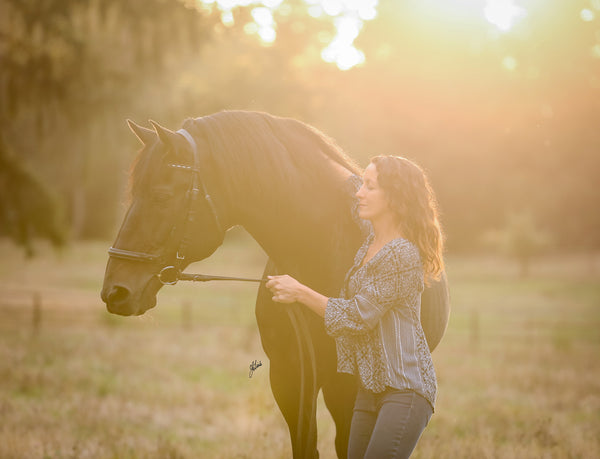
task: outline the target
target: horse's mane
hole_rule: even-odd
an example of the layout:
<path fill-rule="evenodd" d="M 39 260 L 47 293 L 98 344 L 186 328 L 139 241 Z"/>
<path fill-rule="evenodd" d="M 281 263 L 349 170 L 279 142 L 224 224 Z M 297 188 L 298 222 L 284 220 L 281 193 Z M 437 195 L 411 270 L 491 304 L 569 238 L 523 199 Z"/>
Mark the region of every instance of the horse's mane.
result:
<path fill-rule="evenodd" d="M 211 151 L 211 158 L 218 171 L 227 171 L 227 177 L 223 177 L 222 185 L 228 196 L 234 196 L 235 188 L 244 183 L 244 189 L 252 189 L 252 198 L 259 198 L 278 189 L 282 206 L 289 205 L 291 199 L 299 200 L 299 196 L 292 196 L 285 193 L 306 193 L 306 200 L 314 199 L 315 194 L 324 193 L 333 197 L 342 190 L 342 184 L 345 178 L 335 171 L 330 161 L 336 162 L 355 174 L 360 175 L 362 170 L 343 151 L 335 141 L 310 125 L 294 119 L 278 117 L 263 112 L 241 111 L 223 111 L 212 115 L 185 121 L 184 127 L 195 134 L 204 138 L 208 144 Z M 244 199 L 242 195 L 236 199 Z"/>

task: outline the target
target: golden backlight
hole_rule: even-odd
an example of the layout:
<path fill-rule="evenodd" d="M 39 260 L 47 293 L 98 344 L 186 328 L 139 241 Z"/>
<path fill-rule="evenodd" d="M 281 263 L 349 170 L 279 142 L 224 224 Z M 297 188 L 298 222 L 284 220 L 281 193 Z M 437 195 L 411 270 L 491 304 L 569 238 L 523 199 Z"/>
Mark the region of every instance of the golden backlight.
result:
<path fill-rule="evenodd" d="M 441 21 L 449 21 L 451 22 L 459 20 L 463 23 L 468 23 L 477 24 L 486 21 L 494 26 L 501 32 L 507 32 L 521 19 L 527 15 L 527 5 L 532 0 L 423 0 L 419 4 L 419 8 L 428 10 L 429 15 L 439 17 Z"/>
<path fill-rule="evenodd" d="M 365 22 L 373 20 L 378 17 L 379 0 L 304 0 L 305 14 L 317 20 L 329 20 L 334 24 L 335 32 L 321 52 L 321 58 L 326 62 L 332 63 L 342 70 L 347 70 L 365 63 L 365 54 L 355 46 L 355 41 L 362 29 Z M 488 23 L 500 33 L 507 33 L 522 19 L 528 15 L 528 7 L 539 0 L 423 0 L 414 3 L 414 7 L 441 21 L 459 21 L 469 28 L 468 24 L 477 25 Z M 288 16 L 295 13 L 289 3 L 282 0 L 198 0 L 197 5 L 203 9 L 217 9 L 221 15 L 221 21 L 226 27 L 235 25 L 234 12 L 237 7 L 250 7 L 252 20 L 243 26 L 245 33 L 256 36 L 264 46 L 271 46 L 277 39 L 277 16 Z M 584 21 L 592 21 L 594 12 L 585 9 L 581 14 Z"/>
<path fill-rule="evenodd" d="M 526 14 L 526 9 L 516 5 L 514 0 L 487 0 L 486 4 L 483 10 L 485 18 L 486 19 L 500 30 L 504 32 L 508 31 L 518 20 Z"/>

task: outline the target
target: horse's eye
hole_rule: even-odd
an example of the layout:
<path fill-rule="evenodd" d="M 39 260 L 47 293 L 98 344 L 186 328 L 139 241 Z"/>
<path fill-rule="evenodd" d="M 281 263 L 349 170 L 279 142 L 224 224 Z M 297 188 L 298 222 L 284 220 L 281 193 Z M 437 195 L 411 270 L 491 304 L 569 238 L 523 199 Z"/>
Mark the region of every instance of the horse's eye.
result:
<path fill-rule="evenodd" d="M 167 203 L 173 198 L 173 194 L 168 192 L 162 191 L 157 191 L 153 193 L 152 198 L 153 201 L 158 204 L 163 204 L 163 205 Z"/>

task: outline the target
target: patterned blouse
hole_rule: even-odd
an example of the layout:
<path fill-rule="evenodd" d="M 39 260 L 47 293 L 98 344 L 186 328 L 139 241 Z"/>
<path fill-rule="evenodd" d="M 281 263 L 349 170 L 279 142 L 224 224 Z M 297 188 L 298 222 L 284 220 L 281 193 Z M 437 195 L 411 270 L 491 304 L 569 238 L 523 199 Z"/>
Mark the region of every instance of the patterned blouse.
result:
<path fill-rule="evenodd" d="M 362 262 L 374 237 L 370 224 L 362 220 L 361 225 L 367 237 L 355 256 L 353 265 L 347 274 L 341 294 L 342 298 L 329 298 L 325 314 L 325 325 L 328 334 L 335 338 L 339 372 L 358 374 L 362 387 L 377 393 L 390 387 L 402 390 L 409 389 L 423 396 L 434 408 L 437 388 L 435 372 L 431 356 L 420 320 L 421 296 L 424 287 L 423 268 L 418 248 L 408 240 L 400 238 L 390 241 L 362 266 Z M 362 182 L 358 176 L 353 176 L 348 180 L 355 192 Z M 354 201 L 353 212 L 357 220 L 358 201 Z"/>

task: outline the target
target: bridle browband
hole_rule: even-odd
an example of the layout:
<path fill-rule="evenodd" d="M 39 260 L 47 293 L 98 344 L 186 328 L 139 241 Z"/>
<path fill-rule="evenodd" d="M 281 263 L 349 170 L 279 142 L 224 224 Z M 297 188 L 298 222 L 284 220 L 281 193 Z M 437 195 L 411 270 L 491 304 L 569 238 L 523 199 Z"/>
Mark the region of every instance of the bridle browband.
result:
<path fill-rule="evenodd" d="M 267 279 L 254 279 L 204 275 L 198 274 L 182 273 L 183 268 L 187 265 L 188 248 L 191 237 L 188 233 L 188 228 L 194 220 L 195 207 L 196 202 L 202 197 L 207 203 L 217 229 L 223 236 L 225 232 L 212 198 L 207 189 L 204 181 L 201 176 L 200 161 L 197 145 L 191 134 L 183 128 L 176 132 L 184 137 L 190 146 L 193 156 L 193 165 L 175 164 L 168 164 L 168 167 L 190 171 L 191 175 L 190 186 L 187 193 L 188 202 L 186 215 L 183 223 L 182 234 L 176 251 L 175 264 L 167 264 L 168 257 L 164 254 L 159 255 L 111 247 L 108 251 L 110 257 L 132 261 L 148 263 L 160 263 L 164 265 L 156 275 L 162 284 L 173 285 L 179 280 L 201 281 L 216 280 L 234 280 L 258 282 L 263 282 Z M 171 234 L 176 233 L 176 225 L 172 226 Z"/>

